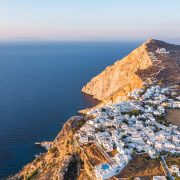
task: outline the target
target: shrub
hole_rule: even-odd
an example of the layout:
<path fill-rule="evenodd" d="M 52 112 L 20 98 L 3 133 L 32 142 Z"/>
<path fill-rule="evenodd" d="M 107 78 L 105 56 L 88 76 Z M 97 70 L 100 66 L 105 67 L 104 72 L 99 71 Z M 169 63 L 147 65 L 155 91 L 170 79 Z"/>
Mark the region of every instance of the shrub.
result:
<path fill-rule="evenodd" d="M 137 110 L 132 110 L 131 113 L 131 115 L 138 116 L 140 114 L 140 110 L 139 110 L 135 109 Z"/>
<path fill-rule="evenodd" d="M 85 123 L 85 121 L 79 121 L 77 127 L 78 125 L 78 128 L 82 127 Z"/>
<path fill-rule="evenodd" d="M 143 95 L 143 92 L 139 91 L 138 94 L 139 95 L 141 95 L 139 96 Z"/>
<path fill-rule="evenodd" d="M 113 120 L 114 118 L 114 116 L 109 116 L 109 118 Z"/>
<path fill-rule="evenodd" d="M 148 156 L 145 157 L 146 160 L 150 160 L 151 158 Z"/>
<path fill-rule="evenodd" d="M 103 111 L 101 112 L 106 112 L 106 109 L 104 108 L 100 109 Z"/>
<path fill-rule="evenodd" d="M 128 125 L 128 120 L 124 119 L 126 120 L 123 120 L 123 124 L 124 123 Z"/>
<path fill-rule="evenodd" d="M 123 115 L 127 114 L 127 112 L 121 112 L 122 116 Z"/>
<path fill-rule="evenodd" d="M 129 136 L 124 135 L 123 134 L 122 139 L 125 139 Z"/>
<path fill-rule="evenodd" d="M 54 153 L 58 151 L 58 148 L 57 147 L 53 147 L 49 149 L 50 154 L 51 153 Z"/>
<path fill-rule="evenodd" d="M 164 125 L 168 127 L 170 124 L 165 118 L 162 114 L 161 116 L 156 118 L 156 119 L 159 123 Z"/>
<path fill-rule="evenodd" d="M 146 90 L 150 87 L 148 86 L 144 86 L 143 89 L 144 92 L 146 92 Z"/>
<path fill-rule="evenodd" d="M 141 113 L 140 110 L 135 109 L 131 111 L 126 114 L 129 114 L 131 117 L 132 115 L 137 116 Z"/>
<path fill-rule="evenodd" d="M 38 173 L 38 172 L 37 168 L 36 170 L 32 171 L 27 177 L 26 179 L 29 180 L 33 179 Z"/>
<path fill-rule="evenodd" d="M 180 180 L 180 176 L 179 178 L 177 174 L 175 177 L 175 180 Z"/>

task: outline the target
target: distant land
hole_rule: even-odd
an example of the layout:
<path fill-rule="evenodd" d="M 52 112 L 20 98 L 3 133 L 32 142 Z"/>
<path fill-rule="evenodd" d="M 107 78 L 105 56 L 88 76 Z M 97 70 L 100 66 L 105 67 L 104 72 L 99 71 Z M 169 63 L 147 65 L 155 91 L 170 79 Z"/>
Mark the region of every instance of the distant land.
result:
<path fill-rule="evenodd" d="M 18 37 L 7 38 L 3 39 L 4 38 L 0 38 L 0 41 L 4 43 L 7 42 L 28 42 L 26 43 L 30 42 L 144 42 L 144 39 L 140 39 L 137 41 L 137 39 L 107 39 L 85 39 L 77 40 L 79 39 L 75 40 L 77 39 L 72 40 L 58 39 L 45 38 L 26 36 L 18 36 L 20 37 L 16 36 Z M 176 39 L 170 38 L 171 39 L 166 38 L 166 42 L 170 43 L 171 41 L 171 43 L 180 44 L 180 38 L 174 38 Z"/>
<path fill-rule="evenodd" d="M 109 66 L 98 75 L 93 78 L 82 88 L 82 92 L 87 94 L 100 101 L 100 103 L 94 107 L 79 111 L 81 115 L 70 118 L 64 125 L 62 129 L 53 142 L 46 142 L 38 143 L 47 149 L 47 152 L 39 155 L 30 163 L 25 166 L 21 171 L 8 179 L 47 179 L 72 180 L 76 179 L 81 180 L 107 179 L 116 180 L 123 178 L 132 179 L 136 178 L 155 179 L 176 179 L 180 178 L 180 129 L 179 125 L 180 118 L 180 46 L 153 39 L 149 39 L 121 60 L 116 61 L 113 65 Z M 174 118 L 177 118 L 175 122 Z"/>

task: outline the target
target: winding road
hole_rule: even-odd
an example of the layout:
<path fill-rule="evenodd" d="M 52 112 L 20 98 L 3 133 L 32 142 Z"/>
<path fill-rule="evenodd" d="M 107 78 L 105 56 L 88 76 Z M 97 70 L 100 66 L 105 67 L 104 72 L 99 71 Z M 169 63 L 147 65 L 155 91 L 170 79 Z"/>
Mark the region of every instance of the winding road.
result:
<path fill-rule="evenodd" d="M 163 70 L 165 69 L 165 67 L 158 64 L 161 64 L 162 62 L 163 61 L 159 60 L 158 59 L 153 52 L 150 52 L 149 55 L 152 59 L 156 58 L 158 60 L 154 60 L 152 61 L 157 63 L 153 65 L 155 66 L 153 67 L 157 67 L 161 69 L 158 70 L 158 72 L 151 74 L 150 77 L 153 77 L 157 75 Z M 152 56 L 153 56 L 153 57 L 152 58 Z"/>

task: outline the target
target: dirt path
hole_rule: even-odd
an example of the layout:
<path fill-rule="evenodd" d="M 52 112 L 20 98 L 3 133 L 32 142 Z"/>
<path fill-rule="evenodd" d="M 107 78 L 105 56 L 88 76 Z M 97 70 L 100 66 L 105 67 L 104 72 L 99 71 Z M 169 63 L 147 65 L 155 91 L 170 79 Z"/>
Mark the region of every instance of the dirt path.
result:
<path fill-rule="evenodd" d="M 156 62 L 154 63 L 154 67 L 158 67 L 158 68 L 161 68 L 158 70 L 159 71 L 150 75 L 150 77 L 154 77 L 154 76 L 157 76 L 162 70 L 164 70 L 165 68 L 164 66 L 160 65 L 158 65 L 162 63 L 161 60 L 158 60 L 158 58 L 156 57 L 154 53 L 151 52 L 151 53 L 149 54 L 152 59 L 156 58 L 157 60 L 153 60 L 153 62 Z M 152 57 L 152 56 L 154 56 Z M 153 57 L 155 57 L 153 58 Z"/>

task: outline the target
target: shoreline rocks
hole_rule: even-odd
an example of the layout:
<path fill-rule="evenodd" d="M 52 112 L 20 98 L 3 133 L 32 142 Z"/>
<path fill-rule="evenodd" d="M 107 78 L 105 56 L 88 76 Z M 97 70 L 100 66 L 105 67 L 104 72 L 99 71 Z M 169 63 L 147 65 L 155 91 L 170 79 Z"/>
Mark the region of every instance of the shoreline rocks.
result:
<path fill-rule="evenodd" d="M 48 141 L 45 141 L 41 142 L 37 142 L 34 144 L 42 147 L 46 149 L 47 150 L 49 150 L 51 148 L 52 144 L 52 142 Z"/>

